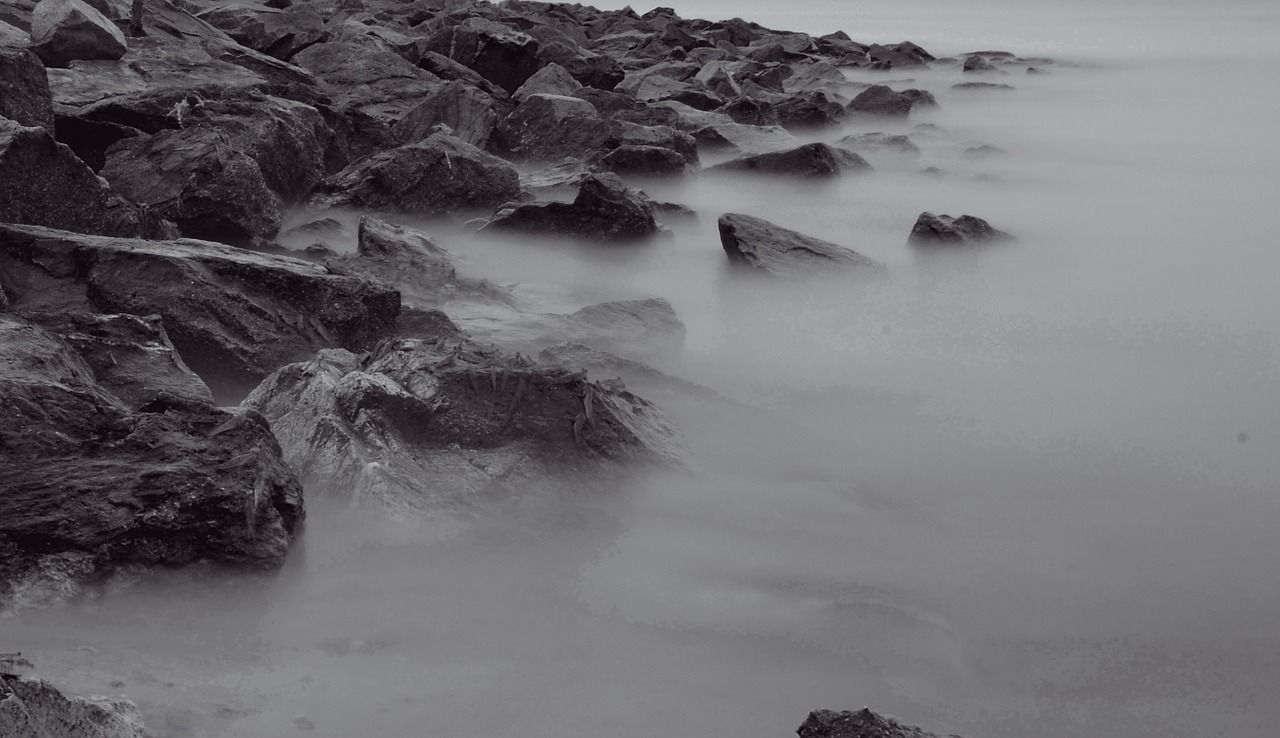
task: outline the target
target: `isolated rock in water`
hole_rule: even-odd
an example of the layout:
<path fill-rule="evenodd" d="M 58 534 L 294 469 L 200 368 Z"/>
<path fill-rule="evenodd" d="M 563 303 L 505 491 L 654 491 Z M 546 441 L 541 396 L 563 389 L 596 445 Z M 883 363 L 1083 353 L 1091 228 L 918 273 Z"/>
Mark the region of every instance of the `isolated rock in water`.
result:
<path fill-rule="evenodd" d="M 427 215 L 488 211 L 519 196 L 519 175 L 510 164 L 471 145 L 446 132 L 437 132 L 420 141 L 379 153 L 348 167 L 325 182 L 318 200 L 323 206 L 353 206 Z"/>
<path fill-rule="evenodd" d="M 745 171 L 808 178 L 822 178 L 836 176 L 846 171 L 871 170 L 870 165 L 860 156 L 854 153 L 837 149 L 822 143 L 814 143 L 783 151 L 754 155 L 735 159 L 712 167 L 707 171 Z"/>
<path fill-rule="evenodd" d="M 974 54 L 966 58 L 962 68 L 963 72 L 988 72 L 996 69 L 987 59 L 982 56 Z"/>
<path fill-rule="evenodd" d="M 202 241 L 148 241 L 88 236 L 27 226 L 0 225 L 0 283 L 10 302 L 10 310 L 24 315 L 41 312 L 126 313 L 139 316 L 160 315 L 166 332 L 183 359 L 219 397 L 241 396 L 277 367 L 311 356 L 319 348 L 342 347 L 361 352 L 394 332 L 401 299 L 397 291 L 356 278 L 331 274 L 326 268 L 309 261 L 257 253 Z"/>
<path fill-rule="evenodd" d="M 175 222 L 184 236 L 244 246 L 275 237 L 281 225 L 281 200 L 268 186 L 257 163 L 219 131 L 201 126 L 183 130 L 166 130 L 149 137 L 125 138 L 106 151 L 106 162 L 99 174 L 129 200 L 147 206 L 160 216 Z"/>
<path fill-rule="evenodd" d="M 854 97 L 847 107 L 848 112 L 865 115 L 885 117 L 907 117 L 911 110 L 913 102 L 911 98 L 895 91 L 884 85 L 873 85 Z"/>
<path fill-rule="evenodd" d="M 461 141 L 482 148 L 486 146 L 503 112 L 498 103 L 492 96 L 463 82 L 451 81 L 435 92 L 427 96 L 422 103 L 412 109 L 392 127 L 392 131 L 398 140 L 404 143 L 413 143 L 423 140 L 436 131 L 435 126 L 443 124 Z"/>
<path fill-rule="evenodd" d="M 828 275 L 837 270 L 848 269 L 860 269 L 866 271 L 877 271 L 882 267 L 873 260 L 844 247 L 777 226 L 760 218 L 738 214 L 725 214 L 718 222 L 721 243 L 730 262 L 764 272 L 774 276 L 797 277 L 812 277 Z"/>
<path fill-rule="evenodd" d="M 940 736 L 913 725 L 902 724 L 893 718 L 877 714 L 866 708 L 856 711 L 844 711 L 818 710 L 810 713 L 806 720 L 796 731 L 800 738 L 959 738 L 956 736 Z"/>
<path fill-rule="evenodd" d="M 615 174 L 591 174 L 583 177 L 577 196 L 572 203 L 555 202 L 542 204 L 522 205 L 499 214 L 485 229 L 508 230 L 551 235 L 559 235 L 599 241 L 623 241 L 643 238 L 655 234 L 658 230 L 651 203 L 638 192 L 625 187 Z"/>
<path fill-rule="evenodd" d="M 133 411 L 98 384 L 90 367 L 65 343 L 49 332 L 14 317 L 0 317 L 0 391 L 6 398 L 5 422 L 0 427 L 0 550 L 0 607 L 38 605 L 72 596 L 122 570 L 210 561 L 259 568 L 279 567 L 303 516 L 302 490 L 285 462 L 267 424 L 256 413 L 230 413 L 205 402 L 163 395 Z"/>
<path fill-rule="evenodd" d="M 879 132 L 868 132 L 870 133 L 852 134 L 837 140 L 837 145 L 852 149 L 887 150 L 909 155 L 920 155 L 920 149 L 910 138 L 904 135 L 892 135 Z"/>
<path fill-rule="evenodd" d="M 929 108 L 938 107 L 938 104 L 933 94 L 925 90 L 917 89 L 908 89 L 903 91 L 899 94 L 909 100 L 913 109 L 918 108 Z"/>
<path fill-rule="evenodd" d="M 344 351 L 324 351 L 312 361 L 286 366 L 264 381 L 243 403 L 269 418 L 288 459 L 309 491 L 361 503 L 442 516 L 471 514 L 518 496 L 526 498 L 572 486 L 576 482 L 635 463 L 681 464 L 685 451 L 677 431 L 653 405 L 616 387 L 588 382 L 584 373 L 536 365 L 462 339 L 430 342 L 401 339 L 384 343 L 364 360 Z"/>
<path fill-rule="evenodd" d="M 23 126 L 39 126 L 54 135 L 54 117 L 50 90 L 44 65 L 36 55 L 27 49 L 7 48 L 0 44 L 0 117 L 7 118 Z"/>
<path fill-rule="evenodd" d="M 146 732 L 136 705 L 129 700 L 101 697 L 68 697 L 47 681 L 31 676 L 19 676 L 0 673 L 0 734 L 8 738 L 145 738 Z"/>
<path fill-rule="evenodd" d="M 32 50 L 49 66 L 66 67 L 72 60 L 118 60 L 128 52 L 128 45 L 122 32 L 102 13 L 80 0 L 41 0 L 32 12 L 31 27 Z"/>
<path fill-rule="evenodd" d="M 538 69 L 538 42 L 530 36 L 505 25 L 481 17 L 470 17 L 459 23 L 448 25 L 430 38 L 429 49 L 446 56 L 474 70 L 509 93 L 515 93 Z"/>
<path fill-rule="evenodd" d="M 533 75 L 512 95 L 512 99 L 518 102 L 533 94 L 570 95 L 584 86 L 559 64 L 551 63 L 541 69 Z"/>
<path fill-rule="evenodd" d="M 951 89 L 959 91 L 970 92 L 1001 91 L 1011 91 L 1015 89 L 1013 86 L 1007 84 L 986 82 L 966 82 L 952 85 Z"/>
<path fill-rule="evenodd" d="M 1012 239 L 1012 235 L 993 228 L 984 220 L 967 214 L 956 218 L 946 215 L 935 215 L 924 211 L 918 218 L 911 231 L 909 242 L 918 245 L 935 245 L 988 242 Z"/>

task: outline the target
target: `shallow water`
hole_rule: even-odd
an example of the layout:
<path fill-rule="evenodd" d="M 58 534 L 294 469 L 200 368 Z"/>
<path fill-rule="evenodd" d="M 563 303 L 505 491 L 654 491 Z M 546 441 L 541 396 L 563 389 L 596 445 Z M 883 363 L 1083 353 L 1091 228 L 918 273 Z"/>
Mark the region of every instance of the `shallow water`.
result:
<path fill-rule="evenodd" d="M 270 580 L 155 580 L 72 609 L 0 621 L 1 644 L 34 654 L 42 673 L 82 692 L 121 692 L 141 702 L 155 735 L 295 736 L 297 714 L 315 723 L 313 735 L 788 736 L 811 709 L 871 706 L 939 730 L 980 738 L 1099 736 L 1274 736 L 1280 715 L 1280 570 L 1275 530 L 1280 526 L 1277 255 L 1271 220 L 1280 195 L 1280 153 L 1271 130 L 1280 113 L 1273 85 L 1280 11 L 1268 5 L 1135 5 L 814 3 L 787 18 L 775 3 L 673 2 L 686 17 L 736 15 L 798 30 L 846 29 L 857 40 L 914 40 L 940 56 L 985 47 L 1060 59 L 1047 76 L 1004 76 L 1016 91 L 975 96 L 950 91 L 959 69 L 887 74 L 937 93 L 942 109 L 924 117 L 950 134 L 913 137 L 923 150 L 918 160 L 866 155 L 878 171 L 824 187 L 704 175 L 679 183 L 643 183 L 654 198 L 686 203 L 702 215 L 666 240 L 622 249 L 486 240 L 427 223 L 468 274 L 516 284 L 535 309 L 564 312 L 604 299 L 664 296 L 689 326 L 686 351 L 660 367 L 757 407 L 749 422 L 699 408 L 671 407 L 695 450 L 698 474 L 642 478 L 576 499 L 544 500 L 448 534 L 370 519 L 314 501 L 303 544 L 285 572 Z M 746 212 L 851 247 L 888 265 L 885 279 L 796 286 L 737 279 L 726 270 L 714 223 L 720 212 Z M 975 214 L 1018 236 L 1017 242 L 941 259 L 912 251 L 904 240 L 919 211 Z M 975 143 L 1004 148 L 1006 156 L 969 162 L 959 154 Z"/>

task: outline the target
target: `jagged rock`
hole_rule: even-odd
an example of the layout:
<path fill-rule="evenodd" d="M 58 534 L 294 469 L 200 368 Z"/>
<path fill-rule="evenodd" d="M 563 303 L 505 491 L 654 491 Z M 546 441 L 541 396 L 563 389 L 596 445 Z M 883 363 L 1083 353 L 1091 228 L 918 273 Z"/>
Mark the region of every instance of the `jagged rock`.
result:
<path fill-rule="evenodd" d="M 924 66 L 936 58 L 917 45 L 908 41 L 891 46 L 886 46 L 875 44 L 869 46 L 866 53 L 874 68 L 883 70 Z"/>
<path fill-rule="evenodd" d="M 122 139 L 107 150 L 101 176 L 129 200 L 147 206 L 160 216 L 176 223 L 183 236 L 239 245 L 248 245 L 277 235 L 281 222 L 281 200 L 268 186 L 257 163 L 227 136 L 214 128 L 195 127 L 182 130 L 166 130 L 154 135 Z"/>
<path fill-rule="evenodd" d="M 89 366 L 67 345 L 48 332 L 19 319 L 0 316 L 0 390 L 7 399 L 0 428 L 0 551 L 0 606 L 20 607 L 45 604 L 79 593 L 118 572 L 207 561 L 264 569 L 279 567 L 303 517 L 302 489 L 282 457 L 268 425 L 256 413 L 231 413 L 203 402 L 163 395 L 134 412 L 97 384 Z"/>
<path fill-rule="evenodd" d="M 422 103 L 410 110 L 391 130 L 397 139 L 404 143 L 418 142 L 430 136 L 435 126 L 442 124 L 448 126 L 455 136 L 466 143 L 483 148 L 488 144 L 500 118 L 508 108 L 503 107 L 490 95 L 463 82 L 451 81 L 424 99 Z"/>
<path fill-rule="evenodd" d="M 684 156 L 670 148 L 642 145 L 623 145 L 614 149 L 599 159 L 596 163 L 599 168 L 619 174 L 632 175 L 671 175 L 684 173 L 687 169 L 688 163 Z"/>
<path fill-rule="evenodd" d="M 51 95 L 44 65 L 34 53 L 26 49 L 6 48 L 0 45 L 0 117 L 7 118 L 23 126 L 39 126 L 54 135 L 54 118 Z"/>
<path fill-rule="evenodd" d="M 0 18 L 0 47 L 15 49 L 30 49 L 30 36 L 29 32 L 23 30 L 7 22 L 2 18 Z"/>
<path fill-rule="evenodd" d="M 780 121 L 777 113 L 770 102 L 743 95 L 729 102 L 715 111 L 729 117 L 733 122 L 744 125 L 757 126 L 772 126 L 779 125 Z"/>
<path fill-rule="evenodd" d="M 118 27 L 97 10 L 80 0 L 40 0 L 32 13 L 31 37 L 32 49 L 47 66 L 64 67 L 74 60 L 116 60 L 124 56 L 128 50 L 126 39 Z"/>
<path fill-rule="evenodd" d="M 448 25 L 433 35 L 429 42 L 429 49 L 448 57 L 474 70 L 509 93 L 515 93 L 538 69 L 538 42 L 530 36 L 503 24 L 479 17 L 469 17 L 461 22 Z"/>
<path fill-rule="evenodd" d="M 386 342 L 363 360 L 345 351 L 325 351 L 310 362 L 282 367 L 243 402 L 270 420 L 289 461 L 311 493 L 335 496 L 356 503 L 440 516 L 470 515 L 515 496 L 535 497 L 542 491 L 561 490 L 586 474 L 592 477 L 636 463 L 680 465 L 685 453 L 677 432 L 654 406 L 615 387 L 587 381 L 584 373 L 538 366 L 462 339 L 426 341 L 403 339 Z"/>
<path fill-rule="evenodd" d="M 697 145 L 691 136 L 664 126 L 646 126 L 624 120 L 600 118 L 595 106 L 581 98 L 541 94 L 528 96 L 498 127 L 494 137 L 499 149 L 513 158 L 529 161 L 554 162 L 568 157 L 581 158 L 597 153 L 602 155 L 622 145 L 657 146 L 674 150 L 690 164 L 697 162 Z M 594 90 L 597 95 L 613 94 Z"/>
<path fill-rule="evenodd" d="M 100 697 L 68 697 L 50 683 L 34 676 L 0 675 L 0 734 L 8 738 L 145 738 L 146 733 L 137 706 L 129 700 Z"/>
<path fill-rule="evenodd" d="M 322 80 L 335 105 L 341 109 L 353 107 L 391 125 L 443 84 L 438 77 L 412 64 L 393 52 L 374 50 L 351 43 L 327 42 L 310 46 L 295 55 L 292 61 Z"/>
<path fill-rule="evenodd" d="M 879 271 L 880 265 L 871 259 L 844 247 L 777 226 L 763 219 L 741 214 L 726 214 L 717 221 L 721 242 L 729 261 L 733 264 L 752 268 L 774 276 L 793 277 L 816 277 L 843 270 Z"/>
<path fill-rule="evenodd" d="M 954 735 L 942 736 L 928 732 L 916 726 L 901 723 L 891 717 L 879 715 L 864 707 L 862 710 L 837 712 L 829 710 L 818 710 L 810 713 L 803 724 L 796 731 L 800 738 L 960 738 Z"/>
<path fill-rule="evenodd" d="M 636 191 L 627 189 L 615 175 L 593 174 L 583 177 L 577 196 L 572 203 L 555 202 L 540 204 L 523 205 L 501 213 L 486 226 L 486 230 L 505 230 L 572 237 L 600 241 L 625 241 L 639 239 L 654 235 L 658 230 L 650 202 Z"/>
<path fill-rule="evenodd" d="M 790 93 L 815 91 L 838 92 L 849 85 L 849 81 L 836 66 L 826 61 L 818 60 L 790 65 L 793 73 L 783 81 L 785 91 Z"/>
<path fill-rule="evenodd" d="M 55 141 L 51 133 L 42 127 L 25 127 L 0 117 L 0 222 L 52 226 L 88 233 L 131 236 L 154 235 L 159 228 L 155 219 L 120 200 L 107 185 L 66 146 Z"/>
<path fill-rule="evenodd" d="M 980 243 L 1012 239 L 1012 235 L 991 227 L 987 221 L 970 215 L 964 215 L 954 218 L 948 215 L 940 215 L 924 212 L 918 218 L 912 229 L 909 239 L 909 243 L 922 246 L 969 243 Z"/>
<path fill-rule="evenodd" d="M 197 17 L 224 31 L 232 38 L 244 46 L 286 61 L 308 46 L 327 39 L 324 20 L 319 11 L 310 3 L 299 3 L 280 9 L 238 2 L 217 5 L 199 13 Z"/>
<path fill-rule="evenodd" d="M 500 87 L 482 76 L 474 70 L 444 55 L 428 50 L 416 61 L 416 66 L 443 80 L 463 82 L 484 92 L 498 99 L 503 99 L 509 97 L 508 93 Z"/>
<path fill-rule="evenodd" d="M 488 210 L 519 197 L 519 175 L 510 164 L 475 147 L 446 132 L 437 132 L 418 142 L 404 145 L 377 154 L 350 166 L 327 180 L 317 201 L 326 206 L 349 205 L 425 215 L 436 215 Z"/>
<path fill-rule="evenodd" d="M 847 171 L 871 170 L 870 165 L 859 155 L 820 143 L 814 143 L 783 151 L 752 155 L 736 159 L 711 167 L 707 171 L 741 171 L 810 178 L 832 177 Z"/>
<path fill-rule="evenodd" d="M 584 86 L 564 68 L 555 62 L 545 66 L 533 75 L 518 89 L 512 95 L 513 100 L 520 102 L 530 95 L 538 93 L 567 96 Z"/>
<path fill-rule="evenodd" d="M 394 331 L 401 298 L 395 290 L 356 278 L 332 274 L 316 263 L 196 241 L 147 241 L 89 236 L 27 226 L 0 225 L 0 285 L 10 301 L 10 310 L 22 314 L 50 312 L 160 315 L 167 333 L 183 359 L 219 397 L 239 397 L 277 367 L 312 355 L 317 349 L 339 346 L 360 352 Z"/>
<path fill-rule="evenodd" d="M 911 110 L 913 103 L 911 97 L 895 91 L 884 85 L 873 85 L 854 97 L 847 107 L 848 112 L 866 115 L 889 117 L 907 117 Z"/>
<path fill-rule="evenodd" d="M 775 104 L 774 109 L 778 122 L 784 128 L 790 130 L 801 130 L 837 126 L 845 116 L 844 107 L 824 91 L 815 90 L 810 92 L 793 94 Z"/>
<path fill-rule="evenodd" d="M 879 132 L 867 132 L 869 133 L 853 134 L 843 137 L 836 142 L 838 146 L 856 150 L 871 149 L 887 150 L 902 154 L 915 155 L 920 154 L 920 148 L 906 135 L 892 135 Z"/>

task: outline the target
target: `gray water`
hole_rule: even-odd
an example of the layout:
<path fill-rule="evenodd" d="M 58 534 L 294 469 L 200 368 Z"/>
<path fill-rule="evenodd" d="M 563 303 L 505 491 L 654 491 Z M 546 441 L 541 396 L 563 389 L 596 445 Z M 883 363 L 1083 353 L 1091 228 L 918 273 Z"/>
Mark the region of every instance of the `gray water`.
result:
<path fill-rule="evenodd" d="M 811 709 L 871 706 L 938 730 L 979 738 L 1275 736 L 1280 724 L 1280 458 L 1275 208 L 1280 201 L 1280 97 L 1274 90 L 1280 10 L 1271 4 L 845 3 L 685 2 L 671 1 L 687 17 L 741 16 L 777 27 L 821 33 L 842 28 L 861 41 L 914 40 L 940 56 L 986 47 L 1059 59 L 1048 76 L 1009 75 L 1014 93 L 967 98 L 948 89 L 963 76 L 954 68 L 886 75 L 936 92 L 942 108 L 927 117 L 950 135 L 922 137 L 919 161 L 868 155 L 877 172 L 824 187 L 702 176 L 680 183 L 644 183 L 652 196 L 693 206 L 701 221 L 675 226 L 675 238 L 629 249 L 490 241 L 426 223 L 470 274 L 517 285 L 537 310 L 566 311 L 605 299 L 666 296 L 689 327 L 686 351 L 660 367 L 756 407 L 755 423 L 700 408 L 670 407 L 696 453 L 697 474 L 644 477 L 578 497 L 542 502 L 444 534 L 312 502 L 306 538 L 284 573 L 268 580 L 155 579 L 76 607 L 0 620 L 0 640 L 35 655 L 43 673 L 76 691 L 124 694 L 140 702 L 156 736 L 295 736 L 304 714 L 320 736 L 788 736 Z M 881 281 L 769 286 L 728 274 L 714 228 L 721 212 L 747 212 L 853 248 L 889 265 Z M 983 216 L 1018 241 L 945 259 L 921 258 L 904 240 L 920 210 Z M 1000 146 L 1007 156 L 968 162 L 959 153 L 974 143 Z"/>

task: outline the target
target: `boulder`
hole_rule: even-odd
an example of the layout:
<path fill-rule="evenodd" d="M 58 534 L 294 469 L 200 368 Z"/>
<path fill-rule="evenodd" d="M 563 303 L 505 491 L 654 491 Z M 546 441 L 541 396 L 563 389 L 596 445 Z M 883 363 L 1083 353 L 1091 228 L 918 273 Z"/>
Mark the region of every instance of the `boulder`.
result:
<path fill-rule="evenodd" d="M 537 162 L 554 162 L 567 158 L 584 158 L 594 153 L 602 155 L 620 146 L 626 145 L 663 147 L 676 151 L 690 164 L 697 162 L 697 144 L 691 136 L 663 125 L 650 126 L 619 119 L 601 118 L 596 106 L 580 98 L 537 93 L 530 95 L 499 125 L 495 133 L 495 148 L 515 159 Z M 591 98 L 624 96 L 591 89 Z"/>
<path fill-rule="evenodd" d="M 909 41 L 905 41 L 898 44 L 890 46 L 875 44 L 868 47 L 866 54 L 874 69 L 885 70 L 925 66 L 936 58 L 921 47 Z"/>
<path fill-rule="evenodd" d="M 921 152 L 918 146 L 906 135 L 887 134 L 880 131 L 848 135 L 838 140 L 836 144 L 841 147 L 854 150 L 884 150 L 906 155 L 919 155 Z"/>
<path fill-rule="evenodd" d="M 334 135 L 324 115 L 312 105 L 253 91 L 248 94 L 202 103 L 197 113 L 188 119 L 216 130 L 231 145 L 254 160 L 267 187 L 277 195 L 285 205 L 291 205 L 301 201 L 323 180 Z"/>
<path fill-rule="evenodd" d="M 391 129 L 396 138 L 403 143 L 415 143 L 430 136 L 435 126 L 442 124 L 448 126 L 455 136 L 464 142 L 482 148 L 488 144 L 499 120 L 510 109 L 487 93 L 463 82 L 450 81 L 438 90 L 430 94 L 418 105 L 410 110 Z"/>
<path fill-rule="evenodd" d="M 510 164 L 442 130 L 416 143 L 407 144 L 376 154 L 348 167 L 327 180 L 315 201 L 324 206 L 350 206 L 403 212 L 429 216 L 490 210 L 519 196 L 519 175 Z"/>
<path fill-rule="evenodd" d="M 118 60 L 129 50 L 126 40 L 119 28 L 100 12 L 81 0 L 40 0 L 33 11 L 31 21 L 31 37 L 32 49 L 48 67 L 66 67 L 73 60 Z"/>
<path fill-rule="evenodd" d="M 979 55 L 975 54 L 967 57 L 964 61 L 962 67 L 962 71 L 967 73 L 976 72 L 991 72 L 997 69 L 987 59 Z"/>
<path fill-rule="evenodd" d="M 1013 86 L 1001 83 L 981 82 L 965 82 L 952 85 L 951 89 L 963 92 L 1011 91 L 1015 89 Z"/>
<path fill-rule="evenodd" d="M 575 200 L 571 203 L 556 202 L 525 205 L 501 212 L 485 229 L 563 236 L 597 241 L 616 242 L 642 239 L 656 234 L 658 230 L 651 203 L 637 191 L 627 189 L 614 174 L 591 174 L 583 177 Z"/>
<path fill-rule="evenodd" d="M 531 76 L 522 86 L 513 93 L 512 99 L 519 103 L 530 95 L 539 93 L 569 96 L 584 86 L 565 69 L 557 63 L 550 63 Z"/>
<path fill-rule="evenodd" d="M 198 13 L 197 17 L 225 32 L 236 41 L 246 47 L 286 61 L 304 48 L 327 39 L 324 19 L 314 5 L 307 3 L 298 3 L 279 9 L 243 2 L 232 2 L 213 6 Z"/>
<path fill-rule="evenodd" d="M 207 403 L 163 395 L 134 411 L 98 384 L 90 367 L 68 346 L 52 334 L 17 318 L 0 317 L 0 391 L 6 398 L 5 421 L 0 428 L 0 546 L 0 608 L 45 605 L 88 590 L 119 572 L 205 561 L 261 569 L 279 568 L 303 519 L 302 489 L 286 463 L 267 423 L 256 412 L 229 412 Z"/>
<path fill-rule="evenodd" d="M 684 174 L 688 169 L 688 163 L 685 157 L 673 149 L 657 146 L 628 144 L 619 146 L 603 156 L 595 163 L 598 168 L 623 175 L 641 175 L 660 176 Z"/>
<path fill-rule="evenodd" d="M 821 178 L 837 176 L 846 171 L 869 171 L 871 167 L 862 156 L 821 143 L 813 143 L 782 151 L 752 155 L 731 160 L 709 168 L 708 171 L 732 172 L 749 172 L 807 178 Z"/>
<path fill-rule="evenodd" d="M 9 738 L 145 738 L 146 733 L 138 707 L 129 700 L 96 696 L 86 697 L 66 696 L 52 684 L 33 675 L 17 675 L 0 673 L 0 734 Z"/>
<path fill-rule="evenodd" d="M 54 135 L 54 117 L 50 90 L 44 65 L 36 55 L 27 49 L 6 48 L 0 45 L 0 117 L 7 118 L 23 126 L 39 126 Z"/>
<path fill-rule="evenodd" d="M 933 94 L 925 90 L 915 89 L 908 89 L 903 91 L 899 94 L 908 99 L 912 105 L 912 109 L 919 107 L 938 107 L 938 104 Z"/>
<path fill-rule="evenodd" d="M 469 516 L 517 497 L 521 502 L 639 464 L 681 465 L 686 455 L 677 431 L 654 406 L 616 386 L 587 381 L 584 372 L 537 366 L 519 356 L 511 357 L 467 340 L 442 338 L 434 341 L 403 339 L 385 342 L 364 359 L 344 351 L 325 351 L 309 362 L 284 367 L 261 384 L 243 403 L 269 419 L 290 462 L 311 494 L 334 496 L 350 503 L 440 517 Z"/>
<path fill-rule="evenodd" d="M 160 216 L 173 221 L 184 236 L 243 246 L 274 238 L 281 225 L 281 200 L 268 186 L 256 161 L 226 135 L 212 127 L 199 126 L 180 130 L 166 130 L 154 135 L 125 138 L 112 145 L 105 153 L 105 164 L 100 173 L 122 195 L 132 201 L 148 207 Z"/>
<path fill-rule="evenodd" d="M 529 35 L 497 22 L 474 16 L 455 24 L 449 24 L 431 36 L 428 48 L 470 68 L 509 93 L 515 93 L 538 69 L 538 42 Z"/>
<path fill-rule="evenodd" d="M 895 91 L 884 85 L 873 85 L 854 97 L 847 107 L 847 112 L 869 116 L 906 118 L 910 112 L 913 102 L 911 97 Z"/>
<path fill-rule="evenodd" d="M 730 101 L 714 112 L 724 114 L 735 123 L 753 126 L 776 126 L 781 122 L 773 104 L 768 101 L 744 95 Z"/>
<path fill-rule="evenodd" d="M 354 108 L 392 125 L 425 97 L 438 89 L 443 83 L 437 76 L 412 64 L 393 52 L 375 50 L 347 42 L 325 42 L 310 46 L 295 55 L 291 61 L 323 81 L 326 90 L 338 109 Z"/>
<path fill-rule="evenodd" d="M 760 218 L 739 214 L 726 214 L 717 221 L 722 247 L 731 263 L 779 277 L 817 277 L 843 270 L 877 271 L 882 267 L 873 260 L 847 248 L 780 227 Z"/>
<path fill-rule="evenodd" d="M 909 243 L 920 246 L 931 246 L 953 244 L 982 243 L 1012 239 L 1012 235 L 996 229 L 983 219 L 968 215 L 964 215 L 954 218 L 948 215 L 937 215 L 927 212 L 920 214 L 912 229 L 909 239 Z"/>
<path fill-rule="evenodd" d="M 774 110 L 778 123 L 785 129 L 795 131 L 838 126 L 845 115 L 844 106 L 831 97 L 828 93 L 818 90 L 793 94 L 774 104 Z"/>
<path fill-rule="evenodd" d="M 957 736 L 941 736 L 924 730 L 916 726 L 900 723 L 894 718 L 877 714 L 865 707 L 857 711 L 844 711 L 818 710 L 810 713 L 803 724 L 796 731 L 800 738 L 960 738 Z"/>
<path fill-rule="evenodd" d="M 28 226 L 0 225 L 0 286 L 10 301 L 10 311 L 25 315 L 45 312 L 159 315 L 169 338 L 184 362 L 202 378 L 218 398 L 239 397 L 277 367 L 311 356 L 319 348 L 339 347 L 361 352 L 394 331 L 401 298 L 395 290 L 352 277 L 332 274 L 324 267 L 309 261 L 257 253 L 202 241 L 147 241 L 89 236 Z"/>

